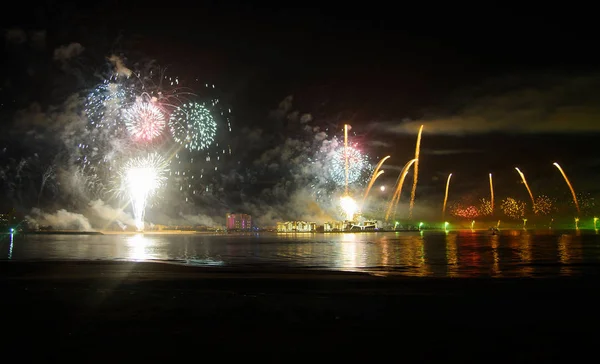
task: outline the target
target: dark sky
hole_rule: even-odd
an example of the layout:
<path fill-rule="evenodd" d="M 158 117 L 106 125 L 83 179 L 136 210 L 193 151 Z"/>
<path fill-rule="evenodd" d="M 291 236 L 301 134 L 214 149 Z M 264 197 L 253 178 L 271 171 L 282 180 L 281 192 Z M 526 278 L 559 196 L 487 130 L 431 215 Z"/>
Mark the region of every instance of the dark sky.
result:
<path fill-rule="evenodd" d="M 439 102 L 458 88 L 509 73 L 551 70 L 555 72 L 576 72 L 595 67 L 599 60 L 594 44 L 597 32 L 583 10 L 571 11 L 562 7 L 557 9 L 502 6 L 489 2 L 480 7 L 439 6 L 431 4 L 394 6 L 386 2 L 376 2 L 320 6 L 304 2 L 260 5 L 249 5 L 243 2 L 163 2 L 157 5 L 139 1 L 106 1 L 67 5 L 47 0 L 42 6 L 24 2 L 22 9 L 4 13 L 6 27 L 19 26 L 28 29 L 46 29 L 50 46 L 79 41 L 89 50 L 134 46 L 139 50 L 157 56 L 162 64 L 175 64 L 182 73 L 213 73 L 215 78 L 237 88 L 238 92 L 264 96 L 264 102 L 272 104 L 271 98 L 281 99 L 286 93 L 327 95 L 342 103 L 359 103 L 370 113 L 377 111 L 399 117 L 410 115 Z"/>
<path fill-rule="evenodd" d="M 272 123 L 266 116 L 286 95 L 294 95 L 294 108 L 311 113 L 324 124 L 351 122 L 365 139 L 381 141 L 391 146 L 372 150 L 371 155 L 401 154 L 394 163 L 403 165 L 414 145 L 415 132 L 404 128 L 403 120 L 410 119 L 427 125 L 422 146 L 431 154 L 424 153 L 421 172 L 433 187 L 439 184 L 435 178 L 457 169 L 470 178 L 500 170 L 514 180 L 513 166 L 522 165 L 543 181 L 546 172 L 555 175 L 551 163 L 558 160 L 574 173 L 579 184 L 591 189 L 595 183 L 583 181 L 598 162 L 592 142 L 600 130 L 596 101 L 599 94 L 597 31 L 590 9 L 562 4 L 558 7 L 486 2 L 476 6 L 440 5 L 433 2 L 414 4 L 383 2 L 342 3 L 324 6 L 320 3 L 292 2 L 251 5 L 244 2 L 184 2 L 169 1 L 154 5 L 150 2 L 110 1 L 65 5 L 48 1 L 35 6 L 28 2 L 11 12 L 4 12 L 2 24 L 27 30 L 46 30 L 46 52 L 64 44 L 80 42 L 89 54 L 101 57 L 114 50 L 144 53 L 177 70 L 183 78 L 199 76 L 213 81 L 226 89 L 244 126 L 268 129 Z M 4 72 L 13 73 L 12 67 L 4 67 Z"/>

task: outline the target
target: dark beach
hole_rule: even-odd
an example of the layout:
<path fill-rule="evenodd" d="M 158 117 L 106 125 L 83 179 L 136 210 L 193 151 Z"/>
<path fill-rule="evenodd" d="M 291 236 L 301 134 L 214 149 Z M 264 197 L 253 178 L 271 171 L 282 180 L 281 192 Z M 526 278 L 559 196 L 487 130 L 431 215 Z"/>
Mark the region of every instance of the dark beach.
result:
<path fill-rule="evenodd" d="M 82 262 L 0 262 L 1 301 L 4 357 L 21 360 L 74 360 L 86 362 L 123 361 L 157 361 L 188 358 L 228 361 L 240 359 L 264 362 L 327 361 L 414 361 L 499 362 L 572 360 L 593 351 L 597 336 L 597 277 L 538 279 L 440 279 L 372 276 L 367 274 L 326 271 L 202 268 L 162 263 L 90 261 Z"/>

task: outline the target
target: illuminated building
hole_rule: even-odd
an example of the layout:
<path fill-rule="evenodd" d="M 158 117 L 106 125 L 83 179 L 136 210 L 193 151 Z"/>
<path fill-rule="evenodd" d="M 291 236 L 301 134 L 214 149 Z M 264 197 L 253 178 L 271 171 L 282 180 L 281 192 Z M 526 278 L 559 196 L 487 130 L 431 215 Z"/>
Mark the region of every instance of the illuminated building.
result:
<path fill-rule="evenodd" d="M 250 230 L 252 227 L 251 216 L 247 214 L 241 214 L 228 213 L 226 216 L 226 226 L 228 230 Z"/>
<path fill-rule="evenodd" d="M 382 222 L 374 220 L 366 220 L 361 223 L 357 224 L 350 221 L 338 221 L 326 222 L 324 225 L 324 232 L 340 231 L 361 230 L 379 230 L 382 226 Z"/>
<path fill-rule="evenodd" d="M 325 232 L 332 231 L 344 231 L 349 230 L 348 222 L 346 221 L 334 221 L 330 222 L 326 222 L 324 225 L 324 230 Z"/>
<path fill-rule="evenodd" d="M 286 222 L 277 222 L 277 232 L 312 232 L 316 231 L 316 222 L 294 221 L 288 221 Z"/>

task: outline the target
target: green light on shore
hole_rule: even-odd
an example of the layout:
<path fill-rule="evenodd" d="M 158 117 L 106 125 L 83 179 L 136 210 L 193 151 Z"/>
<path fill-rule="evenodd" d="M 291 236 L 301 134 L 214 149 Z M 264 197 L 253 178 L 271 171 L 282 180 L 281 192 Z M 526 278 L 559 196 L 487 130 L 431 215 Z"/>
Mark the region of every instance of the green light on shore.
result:
<path fill-rule="evenodd" d="M 422 228 L 424 224 L 425 223 L 421 222 L 419 224 L 419 228 Z"/>
<path fill-rule="evenodd" d="M 448 230 L 447 229 L 449 225 L 449 222 L 445 222 L 444 225 L 444 229 Z"/>

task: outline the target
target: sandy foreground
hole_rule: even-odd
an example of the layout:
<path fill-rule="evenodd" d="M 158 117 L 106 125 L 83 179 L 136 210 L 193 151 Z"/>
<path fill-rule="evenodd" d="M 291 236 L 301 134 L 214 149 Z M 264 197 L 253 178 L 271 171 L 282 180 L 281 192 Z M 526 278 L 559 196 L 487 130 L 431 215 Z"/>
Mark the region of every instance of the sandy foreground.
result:
<path fill-rule="evenodd" d="M 97 362 L 151 362 L 182 359 L 231 361 L 290 362 L 407 361 L 434 362 L 552 362 L 561 358 L 572 360 L 591 351 L 597 338 L 598 277 L 550 279 L 432 279 L 371 276 L 367 274 L 313 271 L 201 268 L 161 263 L 95 262 L 0 262 L 0 275 L 3 358 L 26 360 Z"/>

